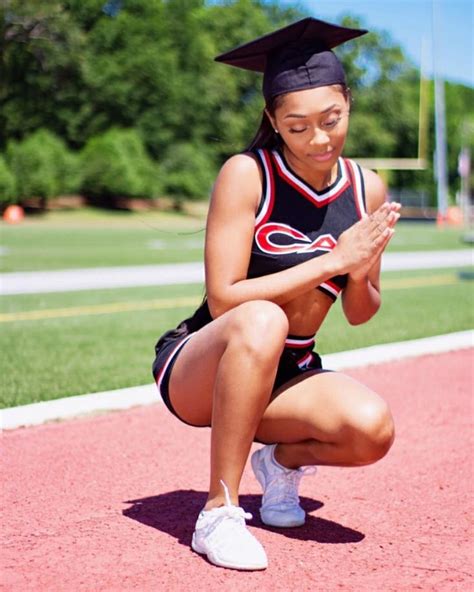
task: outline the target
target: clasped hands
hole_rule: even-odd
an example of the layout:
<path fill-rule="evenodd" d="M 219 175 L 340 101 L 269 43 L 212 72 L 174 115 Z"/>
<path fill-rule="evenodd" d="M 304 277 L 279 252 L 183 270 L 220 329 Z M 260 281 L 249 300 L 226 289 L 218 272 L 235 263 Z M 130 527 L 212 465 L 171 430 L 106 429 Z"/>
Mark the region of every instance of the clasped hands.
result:
<path fill-rule="evenodd" d="M 337 245 L 333 251 L 339 258 L 342 269 L 340 273 L 348 273 L 350 278 L 354 281 L 362 281 L 366 278 L 370 270 L 378 261 L 393 235 L 395 226 L 400 217 L 401 204 L 394 202 L 385 202 L 371 214 L 363 218 L 340 235 Z"/>

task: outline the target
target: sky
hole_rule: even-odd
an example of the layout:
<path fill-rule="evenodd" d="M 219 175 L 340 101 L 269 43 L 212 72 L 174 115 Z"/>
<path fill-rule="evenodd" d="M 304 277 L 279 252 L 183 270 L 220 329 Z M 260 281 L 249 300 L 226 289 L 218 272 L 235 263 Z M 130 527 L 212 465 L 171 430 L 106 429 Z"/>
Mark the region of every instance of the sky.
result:
<path fill-rule="evenodd" d="M 422 43 L 426 47 L 424 62 L 427 75 L 432 77 L 435 66 L 439 76 L 447 80 L 474 86 L 473 56 L 474 0 L 297 0 L 281 0 L 280 5 L 297 5 L 309 16 L 336 23 L 339 17 L 349 13 L 362 19 L 362 26 L 368 29 L 386 30 L 403 49 L 405 53 L 418 67 L 421 63 Z M 437 31 L 433 43 L 433 29 Z"/>

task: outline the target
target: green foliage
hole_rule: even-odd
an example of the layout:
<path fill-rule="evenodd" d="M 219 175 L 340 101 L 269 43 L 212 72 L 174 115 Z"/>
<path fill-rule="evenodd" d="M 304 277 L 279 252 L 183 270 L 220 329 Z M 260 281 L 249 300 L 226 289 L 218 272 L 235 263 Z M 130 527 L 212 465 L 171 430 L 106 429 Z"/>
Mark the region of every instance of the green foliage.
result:
<path fill-rule="evenodd" d="M 2 156 L 0 156 L 0 205 L 8 204 L 14 202 L 15 194 L 15 179 L 7 164 Z"/>
<path fill-rule="evenodd" d="M 86 145 L 81 156 L 83 181 L 82 186 L 84 193 L 91 196 L 125 196 L 152 197 L 158 194 L 160 189 L 159 170 L 147 153 L 139 133 L 135 130 L 112 129 L 102 135 L 91 138 Z"/>
<path fill-rule="evenodd" d="M 243 149 L 253 137 L 260 120 L 263 101 L 261 94 L 261 77 L 257 74 L 214 63 L 214 56 L 240 43 L 306 16 L 294 5 L 258 0 L 223 0 L 216 2 L 201 0 L 133 0 L 120 2 L 116 11 L 105 11 L 106 0 L 4 0 L 0 13 L 0 80 L 0 150 L 5 150 L 8 140 L 21 140 L 45 126 L 74 149 L 81 149 L 95 138 L 114 128 L 137 130 L 152 158 L 166 168 L 166 191 L 177 196 L 206 195 L 210 172 L 228 156 Z M 346 153 L 355 157 L 394 157 L 417 158 L 418 149 L 419 73 L 387 34 L 375 31 L 336 49 L 344 65 L 355 99 Z M 457 159 L 467 121 L 473 117 L 474 89 L 447 83 L 446 92 L 449 169 L 449 181 L 452 194 L 458 188 Z M 392 173 L 393 186 L 423 188 L 434 194 L 433 168 L 424 171 Z M 194 171 L 195 181 L 177 179 L 178 175 L 188 176 L 187 167 L 172 163 L 172 154 L 187 153 L 200 165 Z M 123 195 L 142 193 L 145 188 L 124 173 L 126 188 L 107 180 L 108 191 Z M 430 161 L 434 150 L 434 124 L 431 110 L 427 154 Z M 357 18 L 347 17 L 341 22 L 349 26 L 364 26 Z M 43 194 L 53 191 L 46 178 Z M 203 167 L 200 158 L 207 155 L 210 161 Z"/>
<path fill-rule="evenodd" d="M 79 170 L 77 157 L 70 152 L 63 141 L 47 130 L 41 129 L 20 142 L 10 141 L 7 146 L 7 160 L 16 181 L 16 192 L 20 200 L 34 196 L 45 199 L 62 194 L 71 193 L 77 191 L 79 187 Z"/>
<path fill-rule="evenodd" d="M 86 98 L 83 89 L 81 71 L 84 48 L 86 44 L 86 32 L 79 27 L 63 2 L 56 0 L 4 0 L 0 9 L 0 79 L 2 83 L 0 87 L 0 143 L 3 148 L 8 139 L 25 137 L 41 127 L 46 127 L 70 142 L 69 122 L 75 113 L 82 111 Z"/>
<path fill-rule="evenodd" d="M 203 199 L 209 196 L 210 190 L 216 174 L 216 168 L 209 153 L 205 153 L 202 148 L 188 143 L 182 143 L 172 146 L 162 161 L 162 167 L 164 175 L 165 190 L 168 194 L 183 198 Z"/>
<path fill-rule="evenodd" d="M 201 90 L 202 113 L 206 115 L 207 133 L 205 137 L 208 147 L 212 147 L 219 162 L 231 154 L 242 150 L 250 142 L 256 131 L 260 121 L 264 103 L 261 92 L 262 78 L 256 73 L 226 66 L 212 61 L 213 57 L 240 44 L 245 40 L 254 38 L 305 16 L 302 12 L 294 8 L 284 8 L 275 3 L 270 3 L 251 0 L 235 0 L 207 7 L 201 17 L 202 27 L 207 33 L 215 46 L 211 58 L 206 65 L 207 73 L 201 81 Z"/>
<path fill-rule="evenodd" d="M 180 78 L 176 51 L 172 45 L 173 40 L 166 29 L 167 23 L 164 17 L 164 3 L 160 1 L 136 0 L 124 4 L 123 9 L 114 17 L 110 17 L 99 9 L 87 33 L 87 47 L 84 51 L 81 71 L 83 84 L 87 95 L 82 111 L 74 115 L 70 128 L 72 136 L 80 143 L 112 127 L 130 128 L 134 127 L 140 130 L 156 157 L 162 147 L 173 140 L 173 126 L 179 114 L 175 109 L 178 99 Z M 73 3 L 72 12 L 84 10 L 77 3 Z"/>

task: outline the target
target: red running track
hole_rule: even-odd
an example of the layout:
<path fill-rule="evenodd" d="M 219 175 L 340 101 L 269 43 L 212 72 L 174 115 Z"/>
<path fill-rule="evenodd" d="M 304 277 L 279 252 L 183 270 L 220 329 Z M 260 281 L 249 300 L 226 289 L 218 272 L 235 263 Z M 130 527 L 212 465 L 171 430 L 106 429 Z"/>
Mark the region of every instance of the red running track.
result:
<path fill-rule="evenodd" d="M 208 475 L 208 430 L 192 429 L 178 422 L 160 405 L 3 433 L 3 461 L 1 591 L 199 591 L 377 591 L 465 591 L 474 589 L 472 522 L 473 513 L 472 351 L 466 350 L 359 369 L 349 373 L 385 395 L 392 407 L 397 426 L 397 439 L 387 458 L 372 466 L 355 469 L 321 468 L 316 476 L 303 479 L 301 491 L 308 518 L 306 526 L 286 531 L 264 528 L 258 518 L 259 487 L 248 467 L 243 480 L 241 504 L 255 515 L 249 526 L 266 548 L 270 564 L 266 572 L 240 572 L 216 568 L 189 548 L 195 518 L 204 501 Z"/>

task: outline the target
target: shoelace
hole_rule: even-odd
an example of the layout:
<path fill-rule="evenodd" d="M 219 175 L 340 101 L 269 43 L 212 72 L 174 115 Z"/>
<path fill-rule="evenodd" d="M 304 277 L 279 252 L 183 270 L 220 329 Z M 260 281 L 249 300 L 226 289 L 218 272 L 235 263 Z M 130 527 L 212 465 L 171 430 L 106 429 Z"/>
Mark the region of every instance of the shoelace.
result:
<path fill-rule="evenodd" d="M 268 488 L 265 497 L 265 504 L 271 505 L 278 504 L 293 506 L 299 504 L 298 488 L 301 478 L 305 475 L 314 474 L 316 471 L 316 467 L 309 466 L 294 470 L 288 470 L 279 472 L 271 481 L 271 485 Z"/>
<path fill-rule="evenodd" d="M 221 511 L 223 516 L 228 517 L 238 522 L 242 522 L 242 519 L 247 520 L 251 520 L 253 517 L 251 513 L 245 512 L 243 508 L 236 506 L 231 503 L 228 487 L 226 485 L 223 480 L 220 480 L 221 485 L 223 486 L 225 497 L 225 505 Z"/>
<path fill-rule="evenodd" d="M 227 487 L 223 481 L 221 480 L 225 495 L 225 505 L 215 509 L 213 522 L 204 526 L 205 535 L 207 539 L 221 545 L 221 541 L 228 541 L 228 535 L 231 528 L 232 540 L 234 540 L 235 532 L 229 521 L 241 527 L 239 532 L 242 534 L 247 533 L 245 525 L 245 520 L 249 520 L 253 517 L 251 513 L 245 512 L 244 509 L 238 506 L 232 505 Z"/>

